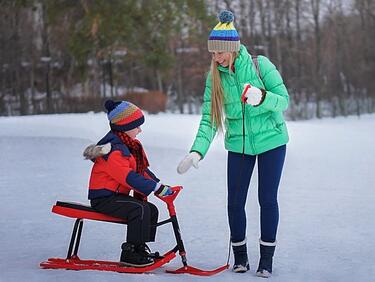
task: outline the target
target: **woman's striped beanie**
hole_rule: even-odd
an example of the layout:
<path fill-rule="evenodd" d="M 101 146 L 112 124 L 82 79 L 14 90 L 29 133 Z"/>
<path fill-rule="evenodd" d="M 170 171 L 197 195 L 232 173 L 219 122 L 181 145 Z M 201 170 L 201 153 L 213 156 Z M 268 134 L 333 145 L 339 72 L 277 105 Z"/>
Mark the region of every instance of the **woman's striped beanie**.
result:
<path fill-rule="evenodd" d="M 224 10 L 218 16 L 220 22 L 217 24 L 211 32 L 208 39 L 208 48 L 209 52 L 238 52 L 240 49 L 240 39 L 236 29 L 233 24 L 234 16 L 232 12 Z"/>
<path fill-rule="evenodd" d="M 131 103 L 126 101 L 122 101 L 116 102 L 112 100 L 107 100 L 105 103 L 105 107 L 107 111 L 107 116 L 110 123 L 111 129 L 119 131 L 126 131 L 134 129 L 143 124 L 145 120 L 144 116 L 141 110 L 135 105 Z"/>

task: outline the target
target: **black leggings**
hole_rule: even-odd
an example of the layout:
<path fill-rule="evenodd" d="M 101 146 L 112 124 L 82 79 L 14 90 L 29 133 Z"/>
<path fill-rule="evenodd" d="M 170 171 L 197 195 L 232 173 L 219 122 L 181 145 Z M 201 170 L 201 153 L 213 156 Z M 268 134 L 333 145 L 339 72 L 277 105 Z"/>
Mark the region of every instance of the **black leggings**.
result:
<path fill-rule="evenodd" d="M 91 206 L 96 210 L 102 213 L 115 217 L 121 218 L 126 220 L 128 225 L 126 241 L 133 244 L 141 244 L 146 242 L 155 241 L 156 230 L 156 226 L 158 219 L 158 209 L 154 204 L 136 199 L 133 197 L 125 195 L 115 195 L 108 197 L 95 199 L 91 200 Z"/>

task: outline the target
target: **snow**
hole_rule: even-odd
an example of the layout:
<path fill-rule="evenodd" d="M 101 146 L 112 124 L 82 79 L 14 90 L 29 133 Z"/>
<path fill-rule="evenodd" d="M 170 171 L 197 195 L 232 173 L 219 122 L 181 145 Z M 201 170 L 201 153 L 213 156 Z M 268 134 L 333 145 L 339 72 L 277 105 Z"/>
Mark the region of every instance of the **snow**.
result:
<path fill-rule="evenodd" d="M 251 271 L 244 274 L 235 274 L 229 270 L 211 277 L 166 274 L 163 269 L 181 267 L 180 257 L 150 274 L 126 274 L 91 271 L 45 270 L 39 268 L 39 263 L 50 257 L 65 257 L 74 220 L 51 213 L 51 208 L 56 200 L 87 202 L 87 184 L 92 162 L 83 160 L 82 153 L 86 146 L 95 142 L 107 132 L 108 124 L 104 113 L 0 117 L 0 146 L 1 150 L 0 177 L 1 188 L 0 221 L 0 281 L 195 281 L 204 280 L 215 281 L 261 281 L 254 275 L 258 260 L 259 214 L 256 196 L 256 170 L 251 183 L 247 206 L 248 223 L 247 234 Z M 292 122 L 288 122 L 291 140 L 287 148 L 287 157 L 279 194 L 280 211 L 281 215 L 272 281 L 371 281 L 375 275 L 375 226 L 375 172 L 374 136 L 375 115 L 367 115 L 359 118 L 355 117 Z M 146 122 L 140 137 L 148 154 L 153 171 L 167 184 L 185 186 L 176 203 L 177 213 L 187 253 L 188 264 L 208 270 L 225 264 L 227 258 L 229 234 L 226 213 L 226 152 L 223 147 L 223 137 L 218 136 L 198 170 L 194 169 L 181 176 L 176 173 L 176 166 L 190 148 L 200 119 L 197 115 L 158 114 L 146 116 Z M 80 258 L 117 260 L 125 233 L 124 226 L 87 220 L 84 227 L 80 249 Z M 175 245 L 171 226 L 165 225 L 158 230 L 157 242 L 150 244 L 153 250 L 165 251 Z M 167 217 L 166 207 L 152 195 L 149 199 L 159 207 L 161 220 Z"/>

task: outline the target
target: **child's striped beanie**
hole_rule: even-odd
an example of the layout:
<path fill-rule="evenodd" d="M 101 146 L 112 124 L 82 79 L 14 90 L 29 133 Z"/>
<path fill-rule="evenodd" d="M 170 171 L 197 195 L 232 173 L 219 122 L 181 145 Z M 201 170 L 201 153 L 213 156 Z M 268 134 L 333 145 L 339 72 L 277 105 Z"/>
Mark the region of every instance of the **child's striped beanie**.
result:
<path fill-rule="evenodd" d="M 122 101 L 116 102 L 112 100 L 107 100 L 105 103 L 105 107 L 107 111 L 107 116 L 110 123 L 111 129 L 119 131 L 126 131 L 131 130 L 138 127 L 144 123 L 145 119 L 143 114 L 141 110 L 135 105 L 131 103 L 126 101 Z"/>

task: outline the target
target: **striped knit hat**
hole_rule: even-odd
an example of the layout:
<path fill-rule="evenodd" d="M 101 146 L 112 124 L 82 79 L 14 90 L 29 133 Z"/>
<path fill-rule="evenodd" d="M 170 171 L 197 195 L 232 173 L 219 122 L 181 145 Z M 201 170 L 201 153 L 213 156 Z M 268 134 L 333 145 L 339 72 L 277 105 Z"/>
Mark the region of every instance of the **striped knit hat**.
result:
<path fill-rule="evenodd" d="M 234 16 L 232 12 L 224 10 L 218 16 L 220 22 L 215 26 L 213 30 L 212 30 L 208 39 L 208 48 L 209 52 L 238 52 L 240 49 L 240 41 L 238 33 L 233 24 Z"/>
<path fill-rule="evenodd" d="M 126 101 L 122 101 L 116 102 L 112 100 L 107 100 L 105 103 L 105 107 L 107 111 L 108 121 L 109 119 L 111 129 L 119 131 L 128 131 L 138 127 L 144 123 L 145 119 L 143 114 L 141 110 L 135 105 L 131 103 Z"/>

